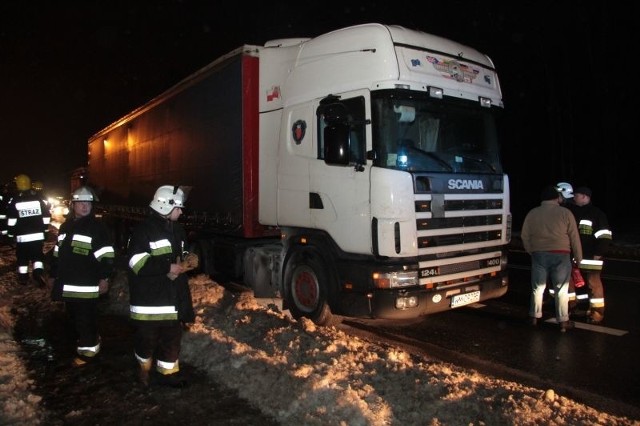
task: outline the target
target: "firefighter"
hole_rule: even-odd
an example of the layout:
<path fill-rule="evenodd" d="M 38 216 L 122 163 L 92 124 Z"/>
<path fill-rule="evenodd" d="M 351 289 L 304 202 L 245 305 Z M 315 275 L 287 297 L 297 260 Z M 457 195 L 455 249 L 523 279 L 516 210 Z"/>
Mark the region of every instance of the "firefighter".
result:
<path fill-rule="evenodd" d="M 138 378 L 141 385 L 146 388 L 150 383 L 150 374 L 155 361 L 155 372 L 152 379 L 159 384 L 180 387 L 186 386 L 186 382 L 179 372 L 179 358 L 183 325 L 194 321 L 195 317 L 186 274 L 187 269 L 185 255 L 186 234 L 182 225 L 177 222 L 182 212 L 186 196 L 183 187 L 165 185 L 158 188 L 150 204 L 150 215 L 134 229 L 129 244 L 130 317 L 135 325 L 134 343 L 135 357 L 139 365 Z M 188 259 L 193 259 L 195 255 L 188 255 Z"/>
<path fill-rule="evenodd" d="M 113 273 L 115 253 L 108 228 L 94 216 L 93 202 L 98 201 L 92 189 L 83 185 L 73 192 L 71 200 L 71 209 L 65 221 L 60 227 L 56 246 L 54 247 L 50 271 L 49 283 L 52 288 L 52 300 L 57 301 L 64 301 L 66 310 L 76 345 L 76 355 L 71 365 L 82 366 L 94 360 L 100 351 L 101 343 L 98 327 L 98 304 L 100 295 L 106 293 L 109 288 L 109 280 Z"/>
<path fill-rule="evenodd" d="M 579 278 L 578 282 L 582 279 L 577 265 L 574 260 L 572 263 L 572 274 L 569 283 L 569 290 L 568 294 L 569 300 L 569 310 L 570 314 L 575 313 L 578 303 L 582 300 L 586 300 L 589 296 L 584 292 L 577 293 L 576 278 Z M 561 205 L 568 208 L 573 211 L 572 208 L 575 206 L 573 186 L 568 182 L 557 182 L 556 187 L 562 198 Z M 553 296 L 553 289 L 550 287 L 549 291 Z M 585 281 L 581 281 L 582 283 L 581 288 Z"/>
<path fill-rule="evenodd" d="M 7 222 L 7 210 L 8 206 L 11 196 L 9 189 L 8 184 L 2 186 L 0 193 L 0 243 L 4 241 L 8 237 Z"/>
<path fill-rule="evenodd" d="M 606 214 L 600 209 L 591 203 L 592 192 L 590 188 L 584 186 L 574 189 L 574 195 L 575 204 L 571 209 L 575 216 L 583 249 L 583 259 L 579 264 L 580 270 L 588 288 L 589 298 L 588 323 L 599 324 L 604 319 L 605 303 L 604 289 L 601 277 L 601 272 L 604 265 L 604 257 L 612 240 L 612 234 Z"/>
<path fill-rule="evenodd" d="M 41 288 L 46 285 L 44 274 L 44 258 L 43 247 L 48 231 L 50 220 L 50 211 L 46 204 L 36 192 L 32 190 L 31 179 L 25 173 L 15 176 L 15 183 L 17 192 L 7 207 L 7 215 L 8 237 L 15 239 L 18 271 L 18 282 L 24 285 L 28 283 L 30 262 L 32 267 L 32 277 Z"/>
<path fill-rule="evenodd" d="M 560 194 L 562 198 L 561 205 L 566 206 L 574 203 L 573 196 L 574 198 L 573 191 L 573 187 L 570 183 L 566 182 L 560 182 L 555 185 Z"/>

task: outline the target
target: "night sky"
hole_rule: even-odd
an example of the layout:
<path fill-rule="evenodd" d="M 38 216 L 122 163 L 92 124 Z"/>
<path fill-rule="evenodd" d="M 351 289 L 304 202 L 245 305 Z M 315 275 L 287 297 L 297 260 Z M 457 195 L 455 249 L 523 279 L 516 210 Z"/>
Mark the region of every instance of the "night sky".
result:
<path fill-rule="evenodd" d="M 496 66 L 502 86 L 505 111 L 502 146 L 504 167 L 510 176 L 515 229 L 519 228 L 528 209 L 538 204 L 541 187 L 565 179 L 577 186 L 586 184 L 594 190 L 593 202 L 608 214 L 613 230 L 640 229 L 636 224 L 640 202 L 635 190 L 640 162 L 634 157 L 638 109 L 631 99 L 639 96 L 637 67 L 633 65 L 638 50 L 635 14 L 619 2 L 567 1 L 524 1 L 318 2 L 264 3 L 256 8 L 236 2 L 174 0 L 84 1 L 4 1 L 0 3 L 0 113 L 2 153 L 0 171 L 0 183 L 9 181 L 20 172 L 44 182 L 46 189 L 67 195 L 70 171 L 86 163 L 86 142 L 93 134 L 213 60 L 243 44 L 262 44 L 271 39 L 291 37 L 312 37 L 340 27 L 369 22 L 401 25 L 453 39 L 489 54 Z"/>

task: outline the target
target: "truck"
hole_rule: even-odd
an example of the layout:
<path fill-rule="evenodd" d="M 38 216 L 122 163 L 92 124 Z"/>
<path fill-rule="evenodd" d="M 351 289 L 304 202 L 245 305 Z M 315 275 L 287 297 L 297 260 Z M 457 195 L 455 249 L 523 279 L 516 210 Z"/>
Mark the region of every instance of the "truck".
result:
<path fill-rule="evenodd" d="M 99 193 L 98 212 L 113 230 L 117 248 L 124 248 L 132 228 L 149 213 L 148 204 L 157 187 L 164 185 L 182 186 L 190 191 L 181 220 L 189 235 L 189 249 L 200 257 L 199 273 L 205 273 L 223 283 L 237 283 L 253 291 L 256 297 L 278 298 L 294 318 L 306 317 L 319 325 L 334 325 L 346 318 L 409 320 L 502 296 L 508 288 L 506 249 L 511 237 L 509 181 L 500 161 L 500 117 L 504 108 L 497 72 L 489 56 L 457 42 L 402 26 L 369 23 L 339 29 L 311 38 L 274 39 L 262 45 L 243 45 L 218 58 L 89 138 L 85 181 Z"/>

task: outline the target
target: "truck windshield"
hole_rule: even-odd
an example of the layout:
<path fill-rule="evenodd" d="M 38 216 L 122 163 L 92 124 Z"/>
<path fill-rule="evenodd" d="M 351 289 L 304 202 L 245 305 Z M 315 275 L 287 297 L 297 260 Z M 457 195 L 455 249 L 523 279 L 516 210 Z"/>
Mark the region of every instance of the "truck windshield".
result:
<path fill-rule="evenodd" d="M 373 147 L 376 154 L 375 166 L 417 172 L 478 173 L 502 173 L 499 156 L 499 147 L 496 126 L 496 107 L 488 108 L 481 107 L 479 103 L 450 98 L 434 99 L 427 96 L 416 96 L 415 92 L 383 91 L 372 94 L 372 117 Z"/>

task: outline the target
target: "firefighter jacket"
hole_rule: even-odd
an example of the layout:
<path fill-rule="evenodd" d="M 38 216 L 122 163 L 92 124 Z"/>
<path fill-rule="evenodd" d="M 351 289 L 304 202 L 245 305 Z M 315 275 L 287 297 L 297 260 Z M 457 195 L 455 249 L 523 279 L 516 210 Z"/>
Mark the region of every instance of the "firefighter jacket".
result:
<path fill-rule="evenodd" d="M 18 194 L 10 202 L 7 208 L 7 222 L 8 236 L 15 238 L 16 243 L 25 243 L 33 241 L 45 241 L 50 221 L 50 213 L 48 204 L 34 191 L 26 191 Z"/>
<path fill-rule="evenodd" d="M 113 272 L 115 253 L 108 228 L 92 214 L 75 219 L 70 216 L 60 227 L 58 234 L 57 244 L 54 248 L 50 266 L 50 276 L 56 278 L 52 292 L 52 299 L 57 300 L 94 300 L 99 298 L 99 281 L 103 279 L 109 280 Z"/>
<path fill-rule="evenodd" d="M 170 265 L 181 261 L 185 252 L 185 246 L 186 234 L 181 224 L 171 221 L 152 211 L 149 217 L 135 228 L 129 243 L 129 262 L 130 318 L 135 321 L 156 322 L 193 322 L 195 318 L 187 275 L 183 273 L 174 278 L 168 276 Z"/>
<path fill-rule="evenodd" d="M 593 256 L 603 256 L 605 255 L 612 240 L 612 235 L 607 218 L 603 211 L 591 203 L 581 206 L 571 204 L 570 208 L 576 219 L 583 251 L 583 259 L 580 263 L 580 269 L 595 271 L 601 270 L 603 266 L 603 259 L 596 260 Z"/>
<path fill-rule="evenodd" d="M 0 235 L 5 236 L 8 234 L 7 227 L 7 208 L 9 200 L 8 195 L 0 194 Z"/>

